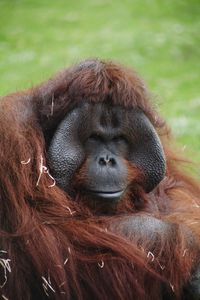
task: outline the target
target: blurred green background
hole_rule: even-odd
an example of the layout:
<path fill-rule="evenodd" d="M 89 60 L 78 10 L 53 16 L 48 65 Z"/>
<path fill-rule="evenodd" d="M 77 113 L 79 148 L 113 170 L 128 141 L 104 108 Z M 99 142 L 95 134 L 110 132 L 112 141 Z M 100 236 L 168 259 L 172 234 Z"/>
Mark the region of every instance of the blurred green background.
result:
<path fill-rule="evenodd" d="M 0 0 L 0 95 L 4 95 L 9 92 L 29 87 L 46 79 L 61 68 L 89 57 L 98 57 L 112 59 L 133 67 L 138 71 L 145 80 L 155 99 L 161 113 L 168 121 L 178 142 L 182 147 L 186 146 L 186 151 L 188 158 L 193 158 L 200 162 L 200 0 L 194 0 L 122 0 L 41 0 Z"/>

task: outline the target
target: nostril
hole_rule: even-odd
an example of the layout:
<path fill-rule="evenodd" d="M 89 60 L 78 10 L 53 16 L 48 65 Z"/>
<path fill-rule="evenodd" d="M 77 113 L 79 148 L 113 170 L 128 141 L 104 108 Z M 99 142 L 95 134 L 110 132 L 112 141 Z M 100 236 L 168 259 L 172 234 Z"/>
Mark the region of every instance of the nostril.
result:
<path fill-rule="evenodd" d="M 116 164 L 116 160 L 114 158 L 110 158 L 109 160 L 109 164 L 111 164 L 113 166 L 117 165 Z"/>
<path fill-rule="evenodd" d="M 105 158 L 104 157 L 100 157 L 99 160 L 99 164 L 102 165 L 102 166 L 107 164 L 107 162 Z"/>
<path fill-rule="evenodd" d="M 100 162 L 98 163 L 102 166 L 108 165 L 110 166 L 114 166 L 116 165 L 116 161 L 113 157 L 109 157 L 108 155 L 104 157 L 100 157 L 98 162 Z"/>

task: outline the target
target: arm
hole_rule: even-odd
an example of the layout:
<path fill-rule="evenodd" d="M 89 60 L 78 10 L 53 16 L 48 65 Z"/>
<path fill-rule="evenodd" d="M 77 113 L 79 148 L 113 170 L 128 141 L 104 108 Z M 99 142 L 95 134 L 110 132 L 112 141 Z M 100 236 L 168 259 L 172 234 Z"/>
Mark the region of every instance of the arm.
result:
<path fill-rule="evenodd" d="M 134 243 L 143 251 L 146 256 L 147 262 L 152 269 L 161 276 L 161 281 L 163 292 L 163 299 L 174 299 L 174 295 L 181 295 L 181 299 L 188 300 L 200 300 L 200 269 L 193 271 L 199 259 L 199 247 L 194 237 L 189 230 L 189 229 L 184 226 L 165 222 L 156 218 L 147 215 L 141 214 L 122 218 L 116 220 L 110 225 L 110 229 L 118 234 L 121 234 L 132 241 Z"/>

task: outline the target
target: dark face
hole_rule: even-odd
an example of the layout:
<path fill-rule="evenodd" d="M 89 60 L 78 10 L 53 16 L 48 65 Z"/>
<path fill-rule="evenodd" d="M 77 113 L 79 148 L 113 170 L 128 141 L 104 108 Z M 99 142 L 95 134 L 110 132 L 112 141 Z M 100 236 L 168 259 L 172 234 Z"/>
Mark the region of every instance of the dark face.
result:
<path fill-rule="evenodd" d="M 131 166 L 136 167 L 144 176 L 142 187 L 147 192 L 151 191 L 164 177 L 165 169 L 165 160 L 163 150 L 160 141 L 156 132 L 152 125 L 143 112 L 138 109 L 126 109 L 118 106 L 114 107 L 107 104 L 93 104 L 85 103 L 70 112 L 59 125 L 50 144 L 48 153 L 51 171 L 56 180 L 57 184 L 66 191 L 70 192 L 74 179 L 77 175 L 81 184 L 82 193 L 90 193 L 90 198 L 95 199 L 111 201 L 118 201 L 128 191 L 130 183 L 129 174 L 129 170 Z"/>

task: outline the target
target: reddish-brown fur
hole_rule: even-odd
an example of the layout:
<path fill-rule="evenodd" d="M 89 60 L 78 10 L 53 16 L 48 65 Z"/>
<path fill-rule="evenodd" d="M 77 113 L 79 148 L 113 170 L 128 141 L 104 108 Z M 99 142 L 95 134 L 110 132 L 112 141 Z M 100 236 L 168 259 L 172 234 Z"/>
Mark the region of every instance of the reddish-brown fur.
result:
<path fill-rule="evenodd" d="M 0 167 L 0 259 L 10 259 L 11 272 L 7 272 L 7 279 L 5 280 L 4 268 L 0 266 L 1 295 L 11 300 L 46 299 L 45 290 L 51 299 L 142 299 L 161 299 L 161 284 L 165 284 L 171 289 L 175 300 L 180 297 L 183 286 L 190 278 L 193 265 L 198 259 L 197 249 L 193 247 L 188 251 L 188 243 L 185 232 L 184 224 L 194 233 L 197 245 L 200 245 L 200 187 L 191 177 L 186 175 L 182 158 L 172 152 L 168 147 L 170 135 L 166 125 L 149 101 L 149 96 L 141 79 L 133 71 L 113 63 L 94 60 L 86 62 L 63 71 L 55 77 L 35 88 L 3 97 L 0 103 Z M 67 112 L 81 101 L 98 102 L 108 102 L 126 107 L 140 107 L 152 122 L 162 141 L 167 160 L 166 178 L 149 195 L 137 190 L 145 204 L 141 207 L 135 207 L 131 202 L 131 193 L 120 204 L 114 215 L 100 215 L 85 205 L 79 193 L 75 202 L 68 195 L 56 186 L 51 187 L 52 179 L 44 171 L 37 185 L 41 167 L 41 156 L 44 160 L 42 165 L 47 166 L 46 153 L 48 143 L 56 127 Z M 154 240 L 143 239 L 141 243 L 141 236 L 126 237 L 115 230 L 109 224 L 115 223 L 126 213 L 130 215 L 152 215 L 159 219 L 177 224 L 176 233 L 166 239 L 160 234 L 160 241 L 156 245 Z M 137 173 L 129 168 L 131 181 Z M 43 286 L 46 278 L 52 288 Z"/>

